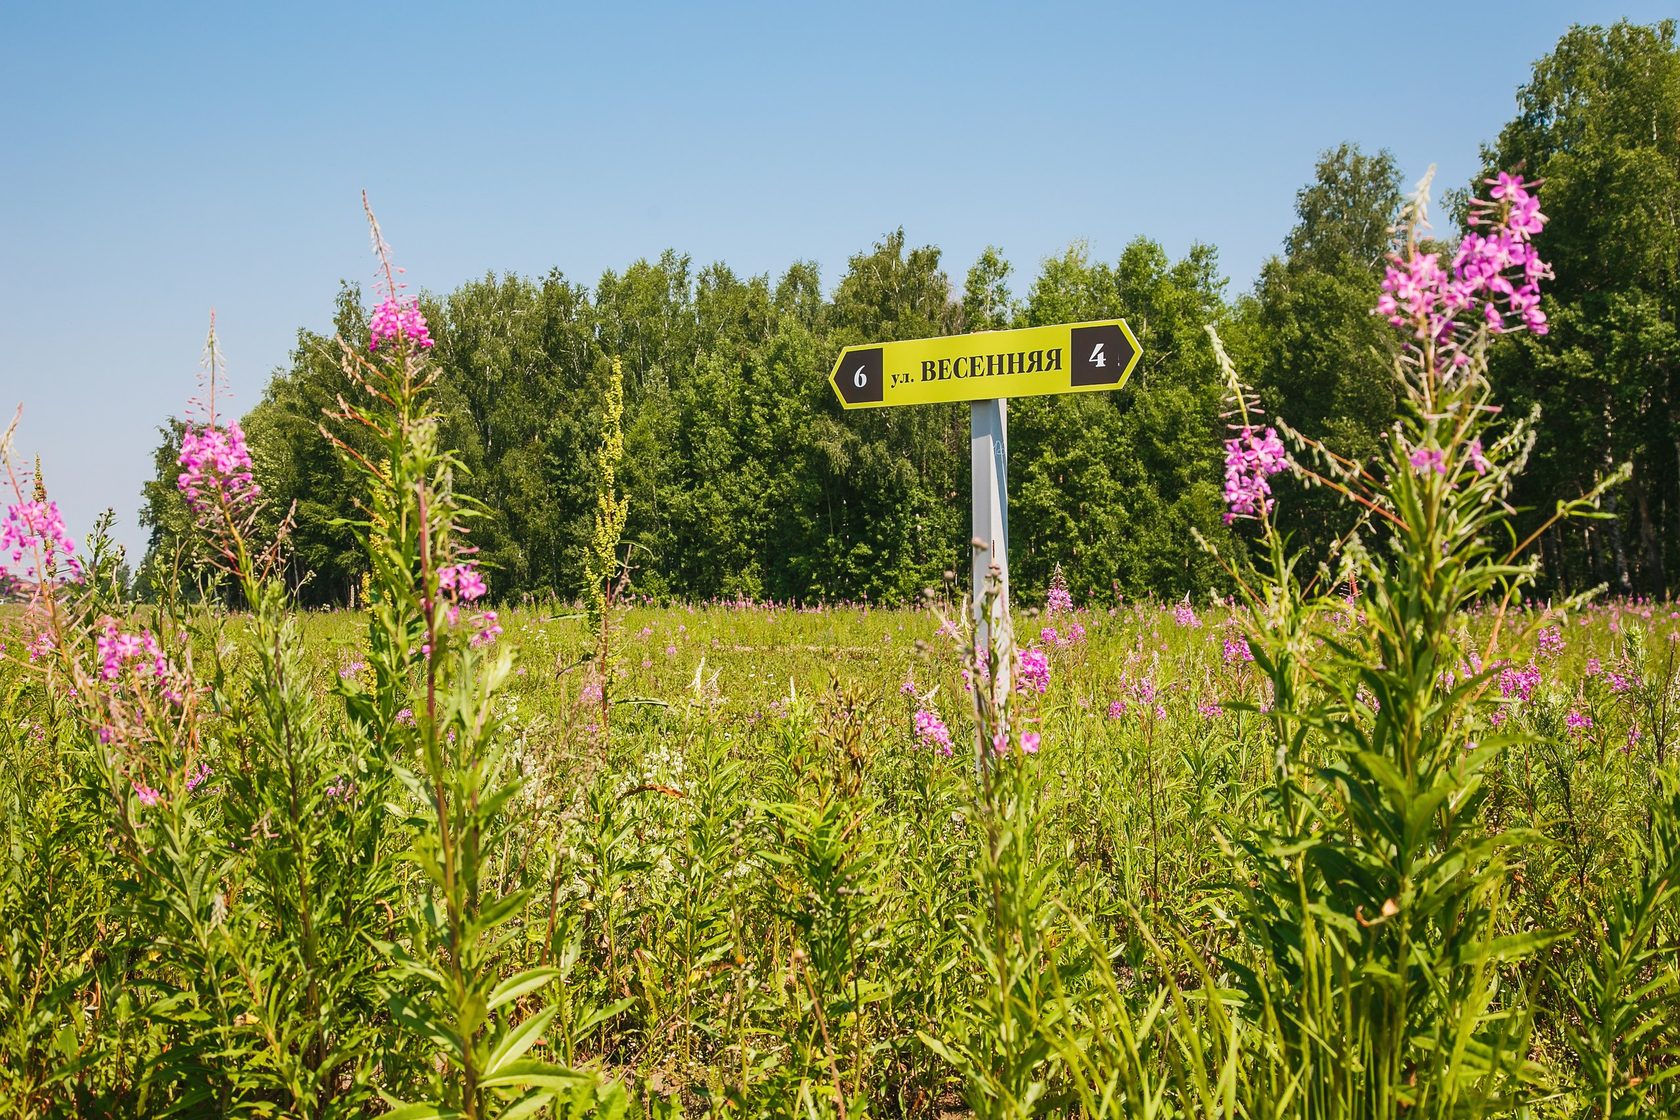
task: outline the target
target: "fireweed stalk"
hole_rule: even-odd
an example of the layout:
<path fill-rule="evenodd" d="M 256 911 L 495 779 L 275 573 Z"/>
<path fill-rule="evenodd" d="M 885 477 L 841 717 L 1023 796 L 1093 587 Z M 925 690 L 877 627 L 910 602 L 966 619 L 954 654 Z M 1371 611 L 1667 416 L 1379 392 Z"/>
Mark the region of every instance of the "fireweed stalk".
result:
<path fill-rule="evenodd" d="M 427 1100 L 396 1108 L 398 1118 L 455 1114 L 473 1120 L 510 1111 L 524 1114 L 561 1099 L 584 1104 L 595 1098 L 594 1077 L 526 1057 L 559 1009 L 534 1002 L 561 974 L 546 966 L 500 978 L 494 966 L 507 924 L 525 909 L 529 890 L 505 891 L 487 877 L 490 859 L 511 825 L 506 808 L 521 786 L 510 777 L 495 696 L 512 671 L 512 655 L 495 640 L 500 631 L 494 611 L 463 617 L 486 588 L 463 530 L 472 511 L 453 489 L 457 460 L 438 443 L 438 418 L 429 403 L 435 374 L 426 358 L 434 343 L 414 300 L 402 296 L 389 250 L 363 196 L 384 294 L 367 351 L 341 341 L 344 372 L 362 392 L 356 404 L 340 397 L 336 420 L 357 437 L 334 440 L 368 478 L 369 496 L 363 524 L 372 569 L 368 659 L 376 682 L 370 694 L 351 690 L 351 716 L 387 749 L 386 763 L 424 812 L 411 818 L 412 858 L 425 876 L 425 888 L 403 936 L 382 942 L 396 972 L 386 991 L 394 1016 L 437 1046 Z M 409 703 L 409 682 L 417 676 L 417 698 Z"/>
<path fill-rule="evenodd" d="M 1238 923 L 1246 944 L 1228 962 L 1243 982 L 1245 1012 L 1265 1039 L 1251 1059 L 1250 1084 L 1262 1097 L 1294 1093 L 1312 1115 L 1433 1116 L 1483 1114 L 1523 1088 L 1527 1022 L 1522 993 L 1507 990 L 1513 967 L 1547 943 L 1546 933 L 1492 935 L 1509 889 L 1506 850 L 1522 836 L 1492 832 L 1478 816 L 1485 773 L 1509 742 L 1491 727 L 1496 701 L 1487 694 L 1493 670 L 1446 673 L 1468 662 L 1493 666 L 1505 608 L 1535 574 L 1521 556 L 1533 537 L 1511 549 L 1509 494 L 1532 441 L 1528 423 L 1499 426 L 1485 375 L 1490 338 L 1511 329 L 1545 333 L 1538 285 L 1550 274 L 1531 240 L 1545 225 L 1531 183 L 1503 174 L 1490 182 L 1492 197 L 1472 203 L 1471 226 L 1448 269 L 1420 248 L 1428 179 L 1408 206 L 1376 309 L 1401 332 L 1395 372 L 1404 392 L 1402 413 L 1376 463 L 1353 463 L 1275 421 L 1296 452 L 1287 458 L 1272 428 L 1257 438 L 1252 417 L 1258 405 L 1214 339 L 1229 384 L 1238 434 L 1226 444 L 1228 517 L 1259 522 L 1258 560 L 1227 565 L 1246 602 L 1253 664 L 1272 682 L 1276 780 L 1261 824 L 1232 829 Z M 1345 496 L 1356 521 L 1321 576 L 1304 586 L 1271 516 L 1269 476 L 1285 469 Z M 1464 648 L 1466 611 L 1487 600 L 1500 604 L 1487 649 Z M 1591 516 L 1610 478 L 1588 496 L 1560 504 L 1556 517 Z M 1346 610 L 1362 624 L 1343 633 L 1323 623 Z"/>
<path fill-rule="evenodd" d="M 970 949 L 981 965 L 982 977 L 936 1039 L 922 1031 L 921 1040 L 962 1074 L 965 1101 L 979 1119 L 1037 1116 L 1055 1075 L 1051 1041 L 1063 1028 L 1065 1003 L 1054 998 L 1049 979 L 1056 970 L 1061 936 L 1057 909 L 1049 905 L 1060 879 L 1060 861 L 1040 847 L 1042 816 L 1037 792 L 1046 746 L 1029 716 L 1038 714 L 1039 698 L 1050 686 L 1050 671 L 1044 650 L 1015 651 L 1008 622 L 980 628 L 976 619 L 999 617 L 994 609 L 999 584 L 995 565 L 975 611 L 968 612 L 966 658 L 976 742 L 971 809 L 981 840 L 974 873 L 980 902 L 965 929 Z M 1008 658 L 1012 673 L 992 672 Z"/>

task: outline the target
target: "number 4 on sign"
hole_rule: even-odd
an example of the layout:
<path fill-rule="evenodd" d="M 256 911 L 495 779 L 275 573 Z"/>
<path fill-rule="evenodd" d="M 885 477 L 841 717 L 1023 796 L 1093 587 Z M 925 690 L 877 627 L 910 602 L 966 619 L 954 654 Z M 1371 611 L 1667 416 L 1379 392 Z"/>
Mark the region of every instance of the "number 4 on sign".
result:
<path fill-rule="evenodd" d="M 1106 359 L 1103 353 L 1103 343 L 1098 342 L 1092 352 L 1090 358 L 1091 365 L 1100 368 L 1106 366 Z"/>

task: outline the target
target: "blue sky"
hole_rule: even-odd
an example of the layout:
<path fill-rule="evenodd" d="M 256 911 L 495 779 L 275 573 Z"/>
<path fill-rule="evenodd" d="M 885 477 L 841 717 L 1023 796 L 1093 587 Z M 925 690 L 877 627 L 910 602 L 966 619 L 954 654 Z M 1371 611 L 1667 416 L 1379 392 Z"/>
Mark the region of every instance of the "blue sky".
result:
<path fill-rule="evenodd" d="M 134 518 L 160 424 L 192 395 L 207 315 L 214 306 L 238 409 L 249 408 L 303 326 L 325 329 L 340 278 L 369 283 L 374 272 L 357 196 L 365 186 L 412 284 L 439 291 L 486 272 L 561 270 L 582 283 L 668 247 L 754 275 L 813 258 L 831 287 L 851 256 L 901 224 L 913 242 L 937 244 L 957 280 L 987 243 L 1003 248 L 1023 288 L 1043 258 L 1082 238 L 1103 259 L 1145 234 L 1179 254 L 1197 239 L 1217 245 L 1234 293 L 1246 288 L 1292 224 L 1292 202 L 1320 151 L 1343 140 L 1394 151 L 1410 181 L 1436 162 L 1442 186 L 1460 186 L 1476 168 L 1478 148 L 1513 114 L 1515 89 L 1571 22 L 1656 21 L 1673 3 L 1527 0 L 1418 10 L 1416 27 L 1399 25 L 1389 4 L 587 5 L 111 5 L 0 2 L 0 408 L 25 407 L 16 450 L 43 456 L 49 485 L 77 534 L 109 505 L 136 559 L 145 539 Z"/>

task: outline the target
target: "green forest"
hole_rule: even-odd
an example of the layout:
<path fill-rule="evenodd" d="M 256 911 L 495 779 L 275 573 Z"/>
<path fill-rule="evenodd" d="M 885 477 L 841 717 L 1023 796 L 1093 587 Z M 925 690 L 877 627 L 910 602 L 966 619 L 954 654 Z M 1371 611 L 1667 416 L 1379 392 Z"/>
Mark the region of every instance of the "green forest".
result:
<path fill-rule="evenodd" d="M 1345 143 L 1326 150 L 1297 196 L 1294 227 L 1249 291 L 1232 292 L 1214 245 L 1195 244 L 1179 259 L 1145 236 L 1107 262 L 1076 244 L 1026 270 L 989 249 L 966 268 L 896 229 L 851 258 L 837 280 L 796 259 L 779 275 L 744 276 L 673 250 L 582 284 L 556 269 L 543 276 L 490 275 L 420 301 L 435 338 L 444 444 L 461 450 L 461 489 L 479 505 L 472 531 L 498 600 L 577 598 L 598 488 L 594 462 L 614 359 L 623 364 L 627 591 L 654 599 L 906 602 L 966 563 L 969 538 L 967 408 L 945 405 L 843 414 L 826 379 L 837 352 L 848 344 L 1123 316 L 1143 345 L 1143 358 L 1124 392 L 1012 400 L 1009 413 L 1012 580 L 1024 590 L 1045 588 L 1057 564 L 1079 598 L 1200 595 L 1225 588 L 1222 569 L 1191 531 L 1222 551 L 1245 547 L 1221 516 L 1224 387 L 1206 328 L 1215 327 L 1270 414 L 1356 458 L 1372 456 L 1396 409 L 1391 330 L 1370 311 L 1404 190 L 1394 157 Z M 1604 518 L 1548 531 L 1540 540 L 1543 591 L 1605 585 L 1620 594 L 1673 595 L 1680 570 L 1680 50 L 1672 23 L 1571 29 L 1516 92 L 1516 115 L 1482 148 L 1482 164 L 1542 179 L 1549 224 L 1537 244 L 1556 272 L 1546 291 L 1550 334 L 1502 339 L 1490 366 L 1495 395 L 1512 413 L 1540 409 L 1538 440 L 1518 501 L 1534 524 L 1627 461 L 1633 474 L 1603 505 Z M 299 331 L 291 358 L 243 421 L 270 509 L 292 515 L 289 577 L 305 604 L 350 602 L 366 570 L 366 550 L 347 521 L 359 484 L 350 464 L 319 436 L 322 414 L 351 391 L 332 338 L 368 338 L 363 291 L 342 285 L 329 332 Z M 143 592 L 190 547 L 189 518 L 174 485 L 180 422 L 165 426 L 142 515 L 152 540 L 138 579 Z M 1293 541 L 1318 551 L 1347 527 L 1345 508 L 1322 493 L 1292 493 L 1282 505 Z M 1449 243 L 1462 226 L 1468 184 L 1438 184 L 1434 234 Z"/>

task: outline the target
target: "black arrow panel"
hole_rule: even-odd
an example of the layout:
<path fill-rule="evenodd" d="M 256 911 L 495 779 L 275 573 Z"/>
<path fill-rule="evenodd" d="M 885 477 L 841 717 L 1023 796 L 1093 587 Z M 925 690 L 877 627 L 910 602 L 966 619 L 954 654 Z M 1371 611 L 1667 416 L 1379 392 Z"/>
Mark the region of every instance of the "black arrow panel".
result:
<path fill-rule="evenodd" d="M 1071 329 L 1070 383 L 1073 386 L 1115 385 L 1132 359 L 1134 351 L 1124 332 L 1117 325 L 1089 326 Z"/>
<path fill-rule="evenodd" d="M 832 378 L 842 398 L 850 405 L 882 402 L 884 398 L 884 352 L 881 347 L 854 351 L 844 355 Z"/>

